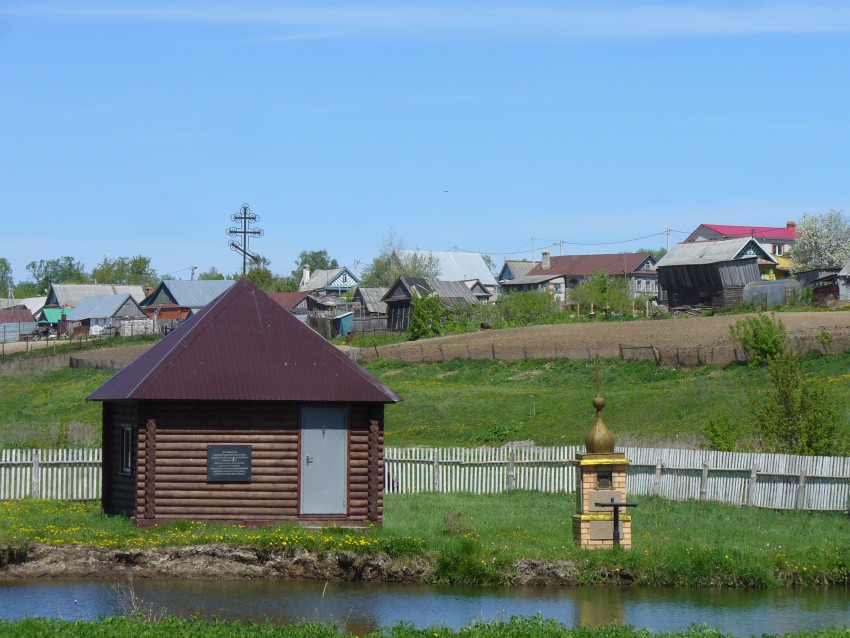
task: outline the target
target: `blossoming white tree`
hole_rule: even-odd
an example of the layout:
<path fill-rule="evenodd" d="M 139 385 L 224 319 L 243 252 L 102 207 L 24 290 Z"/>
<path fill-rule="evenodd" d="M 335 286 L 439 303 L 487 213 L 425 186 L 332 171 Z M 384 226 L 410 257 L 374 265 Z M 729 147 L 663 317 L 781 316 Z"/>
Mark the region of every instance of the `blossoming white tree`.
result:
<path fill-rule="evenodd" d="M 798 226 L 798 236 L 790 251 L 790 260 L 794 272 L 819 268 L 841 268 L 850 258 L 850 224 L 842 211 L 832 210 L 822 214 L 804 214 Z"/>

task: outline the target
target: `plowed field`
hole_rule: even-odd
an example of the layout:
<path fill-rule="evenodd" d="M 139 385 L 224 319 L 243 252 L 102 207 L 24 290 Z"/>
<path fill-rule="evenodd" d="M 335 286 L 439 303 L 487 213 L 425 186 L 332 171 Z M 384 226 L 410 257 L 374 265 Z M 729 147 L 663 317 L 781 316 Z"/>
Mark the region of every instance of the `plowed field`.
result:
<path fill-rule="evenodd" d="M 492 358 L 514 360 L 525 358 L 584 358 L 598 355 L 602 358 L 620 356 L 626 359 L 652 359 L 667 364 L 683 364 L 712 363 L 723 365 L 735 360 L 737 355 L 728 328 L 743 316 L 716 316 L 618 322 L 604 322 L 539 326 L 506 330 L 490 330 L 359 350 L 360 359 L 369 361 L 377 356 L 408 361 L 439 361 L 454 358 Z M 824 331 L 832 334 L 834 351 L 850 349 L 850 311 L 782 313 L 776 315 L 784 324 L 791 342 L 798 343 L 805 350 L 821 348 L 817 338 Z"/>

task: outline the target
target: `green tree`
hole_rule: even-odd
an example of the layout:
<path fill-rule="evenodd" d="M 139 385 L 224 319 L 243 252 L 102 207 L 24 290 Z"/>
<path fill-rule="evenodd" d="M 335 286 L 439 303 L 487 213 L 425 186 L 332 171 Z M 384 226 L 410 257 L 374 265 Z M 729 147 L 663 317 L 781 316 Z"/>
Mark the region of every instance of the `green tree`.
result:
<path fill-rule="evenodd" d="M 435 293 L 418 298 L 414 297 L 411 301 L 411 311 L 409 327 L 409 335 L 411 340 L 440 336 L 443 332 L 443 323 L 445 319 L 447 310 L 443 301 Z"/>
<path fill-rule="evenodd" d="M 799 353 L 786 350 L 782 355 L 770 360 L 768 365 L 773 387 L 752 396 L 750 400 L 750 410 L 753 428 L 760 436 L 764 449 L 769 452 L 806 455 L 845 455 L 848 451 L 848 445 L 838 435 L 841 412 L 838 400 L 829 386 L 819 379 L 805 377 Z"/>
<path fill-rule="evenodd" d="M 667 249 L 664 247 L 660 247 L 656 249 L 642 247 L 632 252 L 635 253 L 650 253 L 656 260 L 660 260 L 667 253 Z"/>
<path fill-rule="evenodd" d="M 303 251 L 299 253 L 298 259 L 294 262 L 296 267 L 291 273 L 291 277 L 300 282 L 304 265 L 309 265 L 312 271 L 321 270 L 328 270 L 335 269 L 339 267 L 337 260 L 330 257 L 327 250 L 319 250 Z"/>
<path fill-rule="evenodd" d="M 793 272 L 821 268 L 841 268 L 850 258 L 850 223 L 841 211 L 832 210 L 822 214 L 804 214 L 798 226 L 798 235 L 788 254 Z"/>
<path fill-rule="evenodd" d="M 6 258 L 0 257 L 0 293 L 5 294 L 14 284 L 11 264 Z"/>
<path fill-rule="evenodd" d="M 159 282 L 159 278 L 156 272 L 151 266 L 151 258 L 140 255 L 130 257 L 119 257 L 113 260 L 105 257 L 99 265 L 92 269 L 91 278 L 98 283 L 152 286 L 156 286 Z"/>
<path fill-rule="evenodd" d="M 32 261 L 25 266 L 30 273 L 34 284 L 39 291 L 47 290 L 51 284 L 87 283 L 91 280 L 82 263 L 69 256 L 64 256 L 56 259 Z"/>
<path fill-rule="evenodd" d="M 627 280 L 623 277 L 610 277 L 602 271 L 597 271 L 577 284 L 573 289 L 569 291 L 568 299 L 579 304 L 589 310 L 591 303 L 597 313 L 607 308 L 615 312 L 623 313 L 630 309 L 632 301 L 629 292 Z"/>
<path fill-rule="evenodd" d="M 390 231 L 384 239 L 378 255 L 364 268 L 360 283 L 364 286 L 390 286 L 399 276 L 408 276 L 430 278 L 436 278 L 439 273 L 439 261 L 432 253 L 417 250 L 404 255 L 399 255 L 398 251 L 405 249 L 403 241 L 395 236 L 394 232 Z"/>
<path fill-rule="evenodd" d="M 218 272 L 215 266 L 211 266 L 209 270 L 201 272 L 198 277 L 199 280 L 224 280 L 226 276 L 222 273 Z"/>

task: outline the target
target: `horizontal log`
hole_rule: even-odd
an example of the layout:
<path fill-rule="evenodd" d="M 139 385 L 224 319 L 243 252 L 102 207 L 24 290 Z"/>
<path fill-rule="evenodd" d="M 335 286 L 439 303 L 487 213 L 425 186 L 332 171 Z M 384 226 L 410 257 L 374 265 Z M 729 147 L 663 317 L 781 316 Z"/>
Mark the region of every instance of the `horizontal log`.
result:
<path fill-rule="evenodd" d="M 163 480 L 169 476 L 203 476 L 206 481 L 207 472 L 205 467 L 188 467 L 176 465 L 172 467 L 160 467 L 156 473 L 157 480 Z M 298 477 L 298 468 L 274 467 L 252 468 L 251 476 L 276 476 L 280 477 L 293 476 Z"/>
<path fill-rule="evenodd" d="M 157 456 L 164 451 L 187 451 L 206 454 L 208 445 L 248 445 L 252 446 L 252 452 L 271 452 L 275 453 L 288 452 L 297 452 L 298 448 L 297 444 L 287 442 L 273 443 L 266 443 L 256 444 L 252 441 L 248 440 L 228 441 L 205 439 L 201 440 L 196 439 L 194 440 L 188 439 L 180 441 L 162 442 L 157 441 Z"/>
<path fill-rule="evenodd" d="M 157 515 L 177 514 L 184 515 L 199 515 L 230 516 L 251 516 L 274 515 L 282 516 L 289 515 L 295 515 L 292 509 L 261 507 L 221 507 L 214 503 L 210 503 L 208 507 L 200 506 L 162 506 L 157 503 L 156 510 Z"/>
<path fill-rule="evenodd" d="M 192 481 L 182 480 L 169 481 L 163 480 L 157 480 L 156 485 L 157 491 L 163 490 L 176 489 L 222 491 L 233 489 L 233 483 L 207 483 L 205 477 L 198 477 L 199 480 Z M 282 480 L 278 477 L 272 478 L 260 478 L 254 477 L 250 483 L 239 484 L 244 486 L 246 490 L 272 491 L 278 493 L 283 492 L 294 491 L 297 486 L 297 481 L 293 480 L 288 481 Z"/>
<path fill-rule="evenodd" d="M 288 437 L 266 433 L 262 434 L 258 433 L 240 433 L 218 434 L 204 434 L 204 435 L 185 433 L 177 434 L 173 433 L 169 434 L 158 435 L 156 440 L 158 445 L 163 443 L 198 442 L 213 444 L 225 444 L 229 443 L 240 444 L 267 445 L 276 445 L 294 442 L 294 437 Z"/>
<path fill-rule="evenodd" d="M 165 467 L 186 464 L 200 466 L 206 466 L 207 462 L 207 458 L 206 454 L 191 455 L 185 452 L 158 454 L 156 462 L 157 467 Z M 264 455 L 256 456 L 252 454 L 252 465 L 264 467 L 298 467 L 299 462 L 297 458 L 291 457 L 270 456 Z"/>
<path fill-rule="evenodd" d="M 214 491 L 202 489 L 195 490 L 183 489 L 157 489 L 156 497 L 157 503 L 164 502 L 168 500 L 217 501 L 228 501 L 237 499 L 246 506 L 250 503 L 264 503 L 278 507 L 297 502 L 297 495 L 293 492 L 289 493 L 276 491 L 246 490 L 235 488 L 231 485 L 231 490 Z"/>

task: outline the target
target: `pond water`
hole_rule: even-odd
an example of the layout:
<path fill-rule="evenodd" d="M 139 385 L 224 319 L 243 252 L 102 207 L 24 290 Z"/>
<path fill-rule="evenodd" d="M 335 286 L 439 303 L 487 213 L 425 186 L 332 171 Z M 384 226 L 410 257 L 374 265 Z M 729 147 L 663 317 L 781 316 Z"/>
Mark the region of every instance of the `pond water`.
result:
<path fill-rule="evenodd" d="M 599 587 L 503 588 L 470 588 L 417 585 L 306 581 L 259 581 L 145 580 L 132 582 L 78 581 L 0 581 L 0 617 L 15 619 L 28 615 L 78 620 L 129 613 L 134 597 L 138 606 L 161 613 L 284 623 L 307 621 L 334 622 L 349 632 L 359 634 L 408 620 L 418 627 L 443 626 L 458 628 L 474 621 L 506 620 L 512 616 L 540 614 L 569 626 L 597 626 L 613 623 L 649 628 L 656 632 L 680 630 L 701 622 L 732 635 L 746 636 L 850 626 L 850 590 L 794 590 L 660 589 Z"/>

